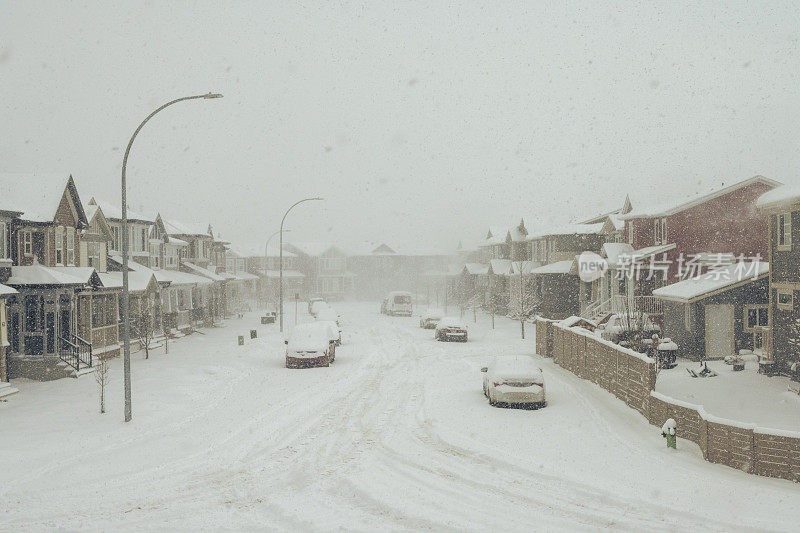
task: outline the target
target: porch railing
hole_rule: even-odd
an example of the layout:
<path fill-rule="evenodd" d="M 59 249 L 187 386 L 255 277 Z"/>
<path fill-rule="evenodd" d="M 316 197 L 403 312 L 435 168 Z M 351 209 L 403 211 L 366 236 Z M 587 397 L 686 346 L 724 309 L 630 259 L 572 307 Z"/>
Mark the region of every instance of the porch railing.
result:
<path fill-rule="evenodd" d="M 585 318 L 594 318 L 604 314 L 619 313 L 623 313 L 630 311 L 641 312 L 650 315 L 654 315 L 663 314 L 663 302 L 654 296 L 635 296 L 631 301 L 624 295 L 615 295 L 607 300 L 593 302 L 588 305 L 581 315 Z"/>
<path fill-rule="evenodd" d="M 82 369 L 92 367 L 93 362 L 92 355 L 92 344 L 71 333 L 67 333 L 60 337 L 60 344 L 59 355 L 60 359 L 78 371 Z"/>

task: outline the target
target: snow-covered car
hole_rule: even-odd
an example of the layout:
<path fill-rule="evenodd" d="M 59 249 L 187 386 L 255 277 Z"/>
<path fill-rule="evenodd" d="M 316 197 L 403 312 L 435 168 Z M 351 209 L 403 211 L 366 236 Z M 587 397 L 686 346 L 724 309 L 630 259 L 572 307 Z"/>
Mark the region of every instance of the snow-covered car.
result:
<path fill-rule="evenodd" d="M 337 312 L 333 308 L 327 307 L 319 310 L 315 318 L 316 322 L 327 322 L 332 324 L 336 332 L 336 346 L 341 345 L 341 335 L 342 331 L 340 318 Z"/>
<path fill-rule="evenodd" d="M 388 298 L 384 298 L 382 301 L 381 306 L 381 311 L 380 309 L 381 314 L 386 314 L 387 312 Z"/>
<path fill-rule="evenodd" d="M 329 307 L 328 303 L 323 300 L 317 300 L 312 302 L 310 306 L 309 312 L 312 316 L 316 317 L 320 310 Z"/>
<path fill-rule="evenodd" d="M 487 367 L 482 368 L 483 376 L 483 392 L 492 406 L 501 405 L 530 405 L 537 408 L 546 406 L 546 393 L 543 372 L 530 356 L 519 355 L 517 356 L 499 356 L 494 358 Z"/>
<path fill-rule="evenodd" d="M 341 332 L 335 321 L 329 320 L 318 320 L 313 323 L 324 330 L 330 343 L 332 343 L 330 353 L 331 357 L 330 362 L 334 362 L 335 358 L 335 347 L 341 345 Z"/>
<path fill-rule="evenodd" d="M 420 327 L 426 329 L 435 329 L 437 324 L 440 322 L 443 317 L 443 313 L 438 310 L 428 310 L 420 316 Z"/>
<path fill-rule="evenodd" d="M 435 327 L 435 340 L 440 341 L 449 341 L 453 340 L 463 342 L 467 342 L 468 338 L 467 326 L 462 320 L 456 317 L 443 317 Z"/>
<path fill-rule="evenodd" d="M 308 312 L 309 314 L 313 314 L 312 310 L 315 303 L 318 302 L 324 302 L 323 298 L 316 297 L 314 298 L 310 298 L 308 302 Z"/>
<path fill-rule="evenodd" d="M 391 316 L 412 316 L 412 297 L 410 293 L 406 292 L 395 291 L 390 293 L 386 298 L 385 313 Z"/>
<path fill-rule="evenodd" d="M 642 338 L 650 339 L 654 333 L 660 335 L 661 331 L 660 327 L 656 324 L 646 315 L 613 314 L 607 319 L 609 320 L 597 327 L 601 332 L 601 338 L 619 344 L 623 342 L 627 342 L 633 331 L 642 330 Z"/>
<path fill-rule="evenodd" d="M 335 356 L 335 342 L 330 339 L 331 333 L 329 329 L 318 323 L 296 324 L 285 343 L 286 347 L 286 368 L 296 367 L 329 366 Z"/>

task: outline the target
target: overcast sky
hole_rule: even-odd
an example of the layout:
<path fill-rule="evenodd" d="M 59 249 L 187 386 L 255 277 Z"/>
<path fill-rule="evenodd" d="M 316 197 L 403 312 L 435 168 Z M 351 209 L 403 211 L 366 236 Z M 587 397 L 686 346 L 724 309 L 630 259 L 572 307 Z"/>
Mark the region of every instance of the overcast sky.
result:
<path fill-rule="evenodd" d="M 0 170 L 7 172 L 62 172 L 74 175 L 84 202 L 92 195 L 117 199 L 124 146 L 138 123 L 157 106 L 179 96 L 218 91 L 224 99 L 183 102 L 157 115 L 138 136 L 128 166 L 131 207 L 160 211 L 165 218 L 209 222 L 228 240 L 253 245 L 278 228 L 284 208 L 303 196 L 325 196 L 326 202 L 298 207 L 287 220 L 294 240 L 383 241 L 401 248 L 453 248 L 459 240 L 476 241 L 490 225 L 513 225 L 523 216 L 541 225 L 564 222 L 618 206 L 628 192 L 638 202 L 703 190 L 758 174 L 789 183 L 798 182 L 800 125 L 799 9 L 796 4 L 709 2 L 693 5 L 662 4 L 501 2 L 445 7 L 443 2 L 348 4 L 264 2 L 117 2 L 113 4 L 1 0 L 0 19 Z"/>

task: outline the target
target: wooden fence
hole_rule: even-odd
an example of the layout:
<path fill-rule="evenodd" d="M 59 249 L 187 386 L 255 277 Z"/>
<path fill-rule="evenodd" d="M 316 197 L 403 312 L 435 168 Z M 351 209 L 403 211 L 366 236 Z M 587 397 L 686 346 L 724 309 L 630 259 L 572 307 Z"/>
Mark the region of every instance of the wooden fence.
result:
<path fill-rule="evenodd" d="M 644 415 L 651 424 L 660 428 L 669 417 L 676 420 L 679 436 L 698 444 L 706 461 L 722 464 L 761 476 L 781 478 L 800 482 L 800 432 L 795 432 L 761 428 L 754 425 L 716 417 L 709 414 L 702 407 L 677 400 L 655 392 L 656 371 L 654 361 L 643 355 L 598 338 L 581 328 L 566 328 L 550 321 L 538 320 L 536 324 L 536 348 L 539 355 L 553 358 L 555 363 L 582 378 L 595 383 Z"/>

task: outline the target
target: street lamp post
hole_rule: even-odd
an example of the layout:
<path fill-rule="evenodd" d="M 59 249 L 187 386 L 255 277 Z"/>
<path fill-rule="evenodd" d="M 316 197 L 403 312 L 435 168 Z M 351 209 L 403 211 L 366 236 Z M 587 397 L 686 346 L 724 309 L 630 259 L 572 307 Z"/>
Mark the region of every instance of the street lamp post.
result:
<path fill-rule="evenodd" d="M 321 197 L 314 197 L 312 198 L 305 198 L 295 203 L 287 209 L 282 218 L 279 233 L 280 237 L 279 260 L 279 291 L 280 331 L 283 332 L 283 282 L 282 284 L 283 276 L 283 260 L 282 262 L 283 254 L 283 227 L 286 217 L 293 208 L 303 202 L 323 200 Z"/>
<path fill-rule="evenodd" d="M 130 300 L 128 274 L 128 251 L 129 245 L 128 241 L 129 235 L 127 217 L 126 172 L 127 162 L 132 145 L 139 132 L 152 117 L 167 107 L 182 101 L 196 99 L 210 99 L 221 98 L 222 94 L 210 93 L 205 94 L 178 98 L 167 103 L 158 108 L 144 119 L 134 132 L 127 146 L 123 160 L 121 177 L 122 245 L 122 256 L 123 300 L 122 310 L 124 354 L 124 419 L 126 423 L 132 419 L 131 396 L 130 353 L 130 323 L 129 310 Z"/>
<path fill-rule="evenodd" d="M 265 243 L 264 264 L 264 275 L 266 278 L 267 274 L 268 249 L 268 246 L 272 239 L 281 232 L 281 230 L 277 230 L 268 237 Z M 266 308 L 268 303 L 268 299 L 266 289 L 265 292 L 265 310 L 269 310 Z M 284 229 L 282 233 L 290 232 L 290 229 Z"/>

